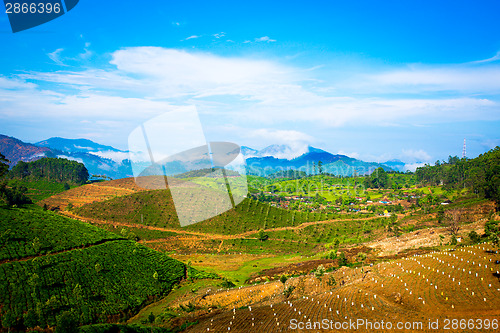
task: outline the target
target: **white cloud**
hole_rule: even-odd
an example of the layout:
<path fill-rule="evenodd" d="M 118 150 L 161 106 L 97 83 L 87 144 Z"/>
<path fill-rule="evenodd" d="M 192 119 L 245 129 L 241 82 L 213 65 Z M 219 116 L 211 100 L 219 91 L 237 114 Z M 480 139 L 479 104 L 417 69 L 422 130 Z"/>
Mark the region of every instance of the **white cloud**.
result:
<path fill-rule="evenodd" d="M 63 63 L 60 57 L 60 55 L 64 50 L 63 48 L 59 48 L 52 52 L 47 54 L 50 59 L 56 63 L 60 65 L 63 65 Z"/>
<path fill-rule="evenodd" d="M 404 149 L 403 150 L 402 152 L 407 161 L 423 162 L 427 162 L 430 161 L 431 157 L 428 153 L 421 149 L 417 150 L 407 149 L 408 150 Z"/>
<path fill-rule="evenodd" d="M 78 162 L 83 164 L 84 163 L 82 159 L 80 158 L 76 158 L 64 155 L 57 155 L 58 158 L 62 158 Z"/>
<path fill-rule="evenodd" d="M 32 72 L 7 78 L 0 76 L 0 119 L 35 119 L 41 113 L 47 119 L 66 119 L 82 127 L 79 133 L 98 133 L 100 129 L 110 136 L 117 135 L 125 136 L 133 123 L 141 122 L 168 109 L 172 105 L 201 105 L 202 115 L 216 115 L 218 123 L 232 124 L 243 129 L 234 135 L 244 138 L 246 129 L 260 128 L 264 122 L 266 126 L 283 128 L 288 124 L 299 124 L 305 128 L 330 128 L 346 126 L 393 126 L 475 120 L 500 121 L 499 105 L 495 96 L 487 95 L 500 91 L 500 66 L 489 64 L 466 66 L 416 66 L 371 74 L 358 73 L 355 80 L 346 81 L 335 76 L 321 82 L 316 76 L 318 72 L 273 61 L 247 56 L 219 56 L 205 52 L 197 52 L 157 47 L 130 47 L 111 52 L 110 66 L 76 71 Z M 293 131 L 264 130 L 260 135 L 266 135 L 277 142 L 286 135 L 293 141 L 311 141 L 305 133 Z M 423 91 L 432 91 L 424 97 L 415 98 Z M 436 91 L 446 91 L 446 94 L 432 95 Z M 60 61 L 60 50 L 53 51 Z M 81 124 L 84 120 L 93 122 Z M 121 128 L 117 124 L 127 124 Z"/>
<path fill-rule="evenodd" d="M 225 36 L 226 34 L 225 32 L 221 32 L 219 33 L 218 33 L 211 35 L 217 39 L 219 39 Z"/>
<path fill-rule="evenodd" d="M 407 163 L 409 164 L 405 164 L 404 169 L 407 170 L 414 172 L 418 167 L 422 167 L 427 163 Z"/>
<path fill-rule="evenodd" d="M 343 155 L 353 158 L 358 159 L 360 159 L 360 154 L 356 152 L 346 152 L 342 150 L 339 150 L 336 154 Z"/>
<path fill-rule="evenodd" d="M 374 91 L 384 91 L 385 93 L 396 92 L 402 92 L 417 93 L 426 91 L 431 92 L 453 91 L 457 92 L 490 93 L 500 93 L 500 66 L 495 65 L 485 66 L 432 66 L 414 65 L 408 68 L 393 70 L 366 76 L 353 84 L 363 89 L 370 89 Z"/>
<path fill-rule="evenodd" d="M 267 145 L 272 144 L 279 144 L 288 146 L 283 151 L 272 155 L 278 158 L 284 158 L 289 159 L 297 157 L 305 153 L 310 143 L 314 142 L 314 138 L 302 132 L 294 130 L 280 130 L 274 129 L 263 128 L 249 131 L 246 135 L 254 142 Z"/>
<path fill-rule="evenodd" d="M 185 40 L 196 39 L 201 37 L 203 36 L 197 35 L 192 35 L 184 39 Z"/>
<path fill-rule="evenodd" d="M 470 62 L 473 63 L 485 63 L 492 62 L 500 60 L 500 51 L 498 51 L 494 56 L 486 59 Z"/>
<path fill-rule="evenodd" d="M 10 90 L 13 89 L 17 90 L 28 89 L 33 89 L 37 87 L 37 85 L 18 79 L 14 78 L 14 79 L 1 76 L 0 77 L 0 89 Z"/>
<path fill-rule="evenodd" d="M 255 38 L 255 42 L 276 42 L 276 40 L 272 39 L 271 38 L 267 36 L 262 36 L 264 37 Z"/>
<path fill-rule="evenodd" d="M 125 159 L 129 159 L 131 155 L 127 152 L 104 151 L 99 151 L 97 152 L 88 152 L 91 154 L 99 156 L 105 158 L 110 159 L 118 163 L 120 163 Z"/>

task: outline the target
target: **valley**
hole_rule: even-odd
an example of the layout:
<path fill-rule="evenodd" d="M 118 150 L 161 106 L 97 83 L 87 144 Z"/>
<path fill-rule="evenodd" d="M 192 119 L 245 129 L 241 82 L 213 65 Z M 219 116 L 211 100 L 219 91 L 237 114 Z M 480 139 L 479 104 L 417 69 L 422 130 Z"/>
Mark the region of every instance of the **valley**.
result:
<path fill-rule="evenodd" d="M 11 178 L 7 184 L 19 196 L 24 192 L 33 203 L 0 206 L 1 228 L 0 268 L 3 275 L 2 326 L 11 330 L 51 331 L 65 324 L 80 332 L 113 332 L 117 330 L 136 332 L 249 332 L 266 330 L 270 332 L 355 330 L 372 331 L 367 325 L 403 324 L 403 331 L 436 331 L 430 325 L 437 322 L 441 330 L 447 324 L 459 331 L 482 325 L 488 330 L 495 330 L 500 309 L 500 258 L 497 245 L 500 221 L 495 199 L 479 193 L 483 185 L 462 186 L 447 182 L 445 173 L 454 171 L 451 163 L 441 175 L 444 181 L 426 181 L 433 169 L 411 173 L 388 172 L 381 168 L 369 175 L 345 177 L 326 174 L 294 174 L 289 178 L 248 176 L 249 195 L 234 208 L 201 222 L 184 227 L 180 226 L 171 192 L 163 177 L 147 176 L 139 182 L 154 190 L 139 187 L 133 178 L 89 182 L 79 185 L 65 179 L 59 181 Z M 188 173 L 180 178 L 199 182 L 196 173 Z M 201 180 L 204 186 L 211 187 L 211 180 Z M 473 175 L 475 163 L 473 159 L 469 164 Z M 489 157 L 496 158 L 498 151 L 491 151 Z M 74 168 L 61 161 L 61 168 Z M 24 285 L 16 286 L 15 281 L 26 281 Z"/>

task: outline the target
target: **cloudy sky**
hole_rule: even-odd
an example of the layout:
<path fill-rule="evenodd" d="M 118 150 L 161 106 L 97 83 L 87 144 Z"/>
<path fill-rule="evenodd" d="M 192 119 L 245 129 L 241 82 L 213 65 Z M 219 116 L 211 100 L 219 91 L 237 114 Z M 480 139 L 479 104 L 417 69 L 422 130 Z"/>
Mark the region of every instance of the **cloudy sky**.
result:
<path fill-rule="evenodd" d="M 382 161 L 397 158 L 410 164 L 447 159 L 448 155 L 461 155 L 463 140 L 467 138 L 467 156 L 474 157 L 500 144 L 500 26 L 498 1 L 417 1 L 272 1 L 119 1 L 84 0 L 62 17 L 33 29 L 13 34 L 5 13 L 0 14 L 0 132 L 33 143 L 50 137 L 85 138 L 126 150 L 128 135 L 140 124 L 178 106 L 196 106 L 208 141 L 229 141 L 259 149 L 271 144 L 288 144 L 299 149 L 308 145 L 370 161 Z"/>

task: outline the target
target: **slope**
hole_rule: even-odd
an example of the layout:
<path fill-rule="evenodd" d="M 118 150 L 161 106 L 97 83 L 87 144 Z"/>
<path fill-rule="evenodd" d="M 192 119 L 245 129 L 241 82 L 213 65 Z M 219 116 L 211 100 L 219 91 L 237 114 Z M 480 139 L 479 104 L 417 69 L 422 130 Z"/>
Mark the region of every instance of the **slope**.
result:
<path fill-rule="evenodd" d="M 126 318 L 132 315 L 143 305 L 155 297 L 168 293 L 175 283 L 186 277 L 186 268 L 182 263 L 134 242 L 122 238 L 84 223 L 60 216 L 37 207 L 7 209 L 0 207 L 0 216 L 2 221 L 0 243 L 2 259 L 0 263 L 0 315 L 3 327 L 18 330 L 25 330 L 30 327 L 53 327 L 61 313 L 70 312 L 79 324 L 114 321 L 120 318 Z"/>
<path fill-rule="evenodd" d="M 120 222 L 176 229 L 180 229 L 174 205 L 169 190 L 156 190 L 139 192 L 107 200 L 87 204 L 75 209 L 75 213 L 80 216 L 113 222 Z M 333 218 L 335 214 L 300 212 L 281 209 L 250 199 L 246 199 L 235 208 L 202 222 L 187 226 L 184 230 L 197 231 L 212 234 L 235 234 L 262 229 L 292 226 L 296 226 L 305 222 L 325 220 Z"/>

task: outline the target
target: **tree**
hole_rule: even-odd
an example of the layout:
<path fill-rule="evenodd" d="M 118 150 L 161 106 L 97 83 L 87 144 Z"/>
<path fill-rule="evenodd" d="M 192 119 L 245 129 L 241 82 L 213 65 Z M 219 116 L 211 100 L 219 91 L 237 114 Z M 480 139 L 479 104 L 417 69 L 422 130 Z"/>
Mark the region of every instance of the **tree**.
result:
<path fill-rule="evenodd" d="M 479 243 L 480 239 L 480 237 L 475 231 L 471 231 L 468 236 L 469 236 L 470 239 L 472 243 Z"/>
<path fill-rule="evenodd" d="M 374 171 L 373 172 L 370 177 L 370 183 L 372 188 L 389 188 L 390 186 L 390 180 L 387 174 L 383 168 L 379 167 Z"/>
<path fill-rule="evenodd" d="M 454 210 L 450 210 L 447 216 L 448 221 L 448 231 L 452 234 L 450 235 L 457 236 L 459 229 L 460 231 L 461 210 L 457 209 L 452 209 Z"/>
<path fill-rule="evenodd" d="M 84 164 L 71 160 L 59 158 L 43 158 L 32 162 L 26 162 L 20 161 L 9 171 L 8 175 L 10 178 L 32 180 L 44 180 L 62 182 L 67 182 L 77 184 L 83 184 L 88 180 L 89 174 Z"/>
<path fill-rule="evenodd" d="M 319 174 L 322 174 L 323 173 L 323 169 L 322 165 L 323 165 L 322 161 L 319 161 L 318 164 L 318 168 Z"/>
<path fill-rule="evenodd" d="M 281 281 L 284 285 L 286 283 L 287 279 L 288 278 L 284 275 L 281 275 L 280 279 L 280 283 Z"/>
<path fill-rule="evenodd" d="M 28 312 L 24 313 L 23 316 L 23 324 L 28 328 L 32 328 L 36 327 L 39 323 L 39 321 L 38 316 L 35 310 L 31 309 L 29 309 Z"/>
<path fill-rule="evenodd" d="M 316 269 L 314 273 L 317 278 L 321 278 L 324 274 L 325 273 L 325 269 L 323 265 L 319 265 Z"/>
<path fill-rule="evenodd" d="M 499 221 L 491 220 L 487 221 L 484 228 L 484 232 L 486 237 L 491 237 L 489 236 L 493 235 L 497 234 L 498 230 Z"/>
<path fill-rule="evenodd" d="M 25 194 L 27 192 L 27 188 L 23 186 L 19 186 L 15 185 L 9 188 L 5 182 L 1 182 L 0 185 L 0 198 L 7 202 L 7 204 L 11 206 L 15 205 L 19 205 L 28 204 L 32 202 Z"/>
<path fill-rule="evenodd" d="M 8 162 L 9 164 L 9 160 L 6 159 L 4 155 L 0 153 L 0 178 L 4 176 L 8 171 L 9 167 Z"/>

